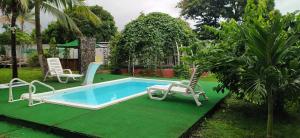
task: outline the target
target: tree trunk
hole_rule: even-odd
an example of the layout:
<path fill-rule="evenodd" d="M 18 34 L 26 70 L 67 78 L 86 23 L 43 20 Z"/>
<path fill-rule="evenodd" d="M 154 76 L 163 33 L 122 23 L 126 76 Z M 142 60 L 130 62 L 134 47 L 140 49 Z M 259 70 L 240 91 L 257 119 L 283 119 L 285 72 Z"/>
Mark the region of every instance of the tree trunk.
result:
<path fill-rule="evenodd" d="M 273 103 L 274 99 L 273 98 L 273 94 L 272 89 L 269 89 L 268 94 L 267 100 L 268 104 L 268 114 L 267 118 L 268 116 L 267 123 L 267 138 L 272 138 L 273 136 L 273 110 L 274 106 Z"/>
<path fill-rule="evenodd" d="M 11 27 L 11 48 L 12 64 L 12 78 L 17 78 L 18 76 L 17 62 L 16 51 L 16 23 L 17 13 L 18 15 L 17 11 L 16 2 L 15 0 L 13 2 L 14 7 L 13 5 L 12 10 Z"/>
<path fill-rule="evenodd" d="M 24 25 L 25 23 L 23 19 L 22 20 L 20 23 L 21 28 L 21 32 L 24 32 Z"/>
<path fill-rule="evenodd" d="M 180 53 L 178 43 L 176 42 L 177 56 L 177 65 L 180 65 Z"/>
<path fill-rule="evenodd" d="M 47 66 L 45 60 L 42 44 L 41 28 L 40 21 L 40 14 L 41 4 L 41 0 L 35 0 L 35 21 L 36 35 L 37 51 L 39 62 L 40 65 L 43 73 L 45 75 L 47 71 Z"/>

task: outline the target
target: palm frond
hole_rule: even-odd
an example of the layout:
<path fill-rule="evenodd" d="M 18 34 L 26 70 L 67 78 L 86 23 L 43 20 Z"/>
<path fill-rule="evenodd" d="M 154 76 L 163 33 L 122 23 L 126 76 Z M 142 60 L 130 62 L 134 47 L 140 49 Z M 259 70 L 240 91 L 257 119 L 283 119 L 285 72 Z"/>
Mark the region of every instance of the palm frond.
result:
<path fill-rule="evenodd" d="M 80 15 L 88 17 L 88 19 L 94 23 L 96 25 L 100 24 L 101 22 L 101 21 L 98 17 L 98 16 L 93 13 L 87 6 L 77 6 L 75 12 L 79 12 L 77 13 L 80 14 Z"/>
<path fill-rule="evenodd" d="M 26 11 L 27 9 L 28 11 L 29 0 L 17 0 L 19 4 L 19 6 L 21 9 Z"/>
<path fill-rule="evenodd" d="M 0 17 L 0 23 L 5 24 L 10 22 L 10 17 L 5 15 L 1 16 Z"/>
<path fill-rule="evenodd" d="M 60 24 L 66 28 L 77 33 L 82 34 L 81 32 L 75 23 L 68 15 L 61 11 L 60 10 L 49 3 L 45 2 L 43 2 L 42 5 L 42 10 L 43 8 L 45 12 L 48 12 L 55 16 Z"/>

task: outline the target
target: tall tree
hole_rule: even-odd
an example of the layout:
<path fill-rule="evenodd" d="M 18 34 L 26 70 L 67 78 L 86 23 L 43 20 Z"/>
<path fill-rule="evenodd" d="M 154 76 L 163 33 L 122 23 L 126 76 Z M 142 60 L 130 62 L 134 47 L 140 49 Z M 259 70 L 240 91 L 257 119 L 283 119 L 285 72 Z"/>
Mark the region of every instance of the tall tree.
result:
<path fill-rule="evenodd" d="M 211 32 L 206 30 L 205 26 L 210 26 L 219 27 L 221 21 L 233 19 L 237 21 L 241 21 L 244 13 L 245 7 L 247 4 L 247 0 L 182 0 L 178 5 L 179 8 L 181 8 L 181 14 L 185 17 L 196 21 L 196 31 L 199 35 L 200 40 L 201 39 L 215 39 L 216 36 L 212 33 Z M 269 11 L 273 9 L 274 7 L 274 0 L 267 0 L 269 1 L 267 6 Z M 255 1 L 254 5 L 259 4 L 260 0 L 253 0 Z"/>
<path fill-rule="evenodd" d="M 47 70 L 47 66 L 45 61 L 44 52 L 42 46 L 42 41 L 41 30 L 40 19 L 40 15 L 41 5 L 43 1 L 41 0 L 35 0 L 35 4 L 34 2 L 35 8 L 35 29 L 36 37 L 35 35 L 36 39 L 37 49 L 38 58 L 43 74 L 46 74 Z"/>
<path fill-rule="evenodd" d="M 192 30 L 185 21 L 180 19 L 171 17 L 168 14 L 155 12 L 146 15 L 142 14 L 136 19 L 127 24 L 120 37 L 118 42 L 113 42 L 111 47 L 112 51 L 112 56 L 119 65 L 127 61 L 128 65 L 133 64 L 136 62 L 149 68 L 156 68 L 164 62 L 169 60 L 170 58 L 173 59 L 174 66 L 178 64 L 178 47 L 184 46 L 188 46 L 196 40 L 196 36 Z"/>
<path fill-rule="evenodd" d="M 35 20 L 33 19 L 34 15 L 34 12 L 33 14 L 29 8 L 28 10 L 24 10 L 20 11 L 17 18 L 17 21 L 20 25 L 22 33 L 23 31 L 24 33 L 24 29 L 25 23 L 35 24 Z M 11 19 L 11 15 L 2 15 L 4 16 L 0 16 L 0 23 L 6 24 L 10 24 Z"/>
<path fill-rule="evenodd" d="M 95 24 L 87 17 L 83 15 L 79 12 L 77 12 L 77 7 L 70 9 L 65 10 L 66 14 L 70 16 L 74 21 L 80 30 L 83 34 L 84 35 L 90 37 L 95 37 L 97 41 L 105 41 L 107 42 L 111 40 L 112 36 L 116 33 L 117 29 L 115 25 L 115 22 L 113 16 L 107 11 L 100 6 L 96 5 L 97 6 L 90 6 L 89 8 L 97 17 L 101 19 L 101 23 L 97 24 Z"/>
<path fill-rule="evenodd" d="M 88 17 L 96 23 L 100 22 L 100 19 L 87 8 L 82 0 L 36 0 L 34 1 L 35 9 L 35 23 L 36 35 L 37 51 L 40 65 L 44 74 L 46 74 L 47 70 L 47 66 L 45 61 L 44 52 L 42 46 L 41 23 L 40 25 L 40 14 L 41 10 L 43 10 L 50 13 L 56 17 L 57 17 L 58 21 L 67 29 L 73 30 L 79 34 L 79 35 L 83 35 L 82 34 L 72 19 L 62 11 L 59 9 L 73 8 L 71 7 L 78 6 L 78 12 L 81 12 L 83 16 L 87 16 Z"/>
<path fill-rule="evenodd" d="M 32 13 L 32 12 L 28 10 L 28 11 L 21 12 L 17 19 L 18 22 L 20 23 L 21 31 L 24 32 L 24 29 L 25 23 L 35 24 L 35 21 L 33 17 L 34 17 L 34 13 Z"/>
<path fill-rule="evenodd" d="M 87 16 L 83 16 L 81 12 L 77 12 L 77 7 L 71 8 L 64 10 L 64 11 L 76 24 L 82 33 L 84 35 L 88 37 L 95 37 L 98 43 L 99 42 L 106 42 L 110 41 L 117 31 L 117 30 L 113 16 L 107 11 L 100 6 L 96 5 L 97 6 L 89 6 L 89 9 L 97 16 L 101 19 L 101 23 L 96 24 L 91 21 Z M 43 42 L 49 43 L 53 36 L 54 37 L 55 37 L 57 43 L 64 43 L 68 41 L 73 41 L 74 39 L 78 39 L 76 33 L 77 32 L 73 32 L 62 29 L 64 28 L 58 22 L 54 22 L 50 24 L 49 23 L 48 28 L 47 28 L 43 31 L 42 36 L 43 34 Z"/>
<path fill-rule="evenodd" d="M 199 35 L 200 40 L 201 39 L 213 39 L 215 36 L 211 33 L 210 32 L 205 30 L 204 27 L 206 25 L 210 26 L 219 27 L 219 24 L 220 20 L 228 19 L 232 18 L 239 21 L 239 19 L 240 21 L 244 11 L 244 7 L 246 6 L 247 0 L 182 0 L 178 5 L 179 8 L 181 8 L 181 14 L 185 17 L 196 21 L 196 30 Z"/>
<path fill-rule="evenodd" d="M 12 64 L 12 76 L 13 78 L 17 78 L 18 76 L 17 63 L 16 46 L 16 22 L 18 15 L 19 14 L 21 10 L 27 10 L 28 2 L 27 0 L 0 0 L 0 7 L 3 13 L 7 15 L 11 14 L 11 22 L 10 26 L 11 34 L 11 46 Z"/>

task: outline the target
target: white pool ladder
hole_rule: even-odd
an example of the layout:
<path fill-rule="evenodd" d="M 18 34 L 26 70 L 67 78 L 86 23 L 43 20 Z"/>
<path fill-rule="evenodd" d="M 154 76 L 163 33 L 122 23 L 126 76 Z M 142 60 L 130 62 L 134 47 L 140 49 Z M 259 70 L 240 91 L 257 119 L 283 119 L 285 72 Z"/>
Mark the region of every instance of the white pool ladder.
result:
<path fill-rule="evenodd" d="M 31 82 L 29 86 L 29 99 L 28 97 L 29 102 L 29 106 L 32 106 L 37 105 L 45 102 L 41 99 L 38 101 L 40 102 L 34 103 L 33 95 L 36 93 L 36 86 L 35 88 L 34 83 L 39 83 L 37 84 L 43 85 L 43 86 L 48 88 L 51 89 L 53 94 L 55 93 L 55 89 L 51 86 L 37 80 L 35 80 Z"/>
<path fill-rule="evenodd" d="M 13 92 L 13 87 L 17 87 L 26 86 L 26 85 L 30 86 L 30 83 L 25 81 L 18 78 L 15 78 L 11 80 L 8 85 L 9 89 L 9 95 L 8 102 L 13 102 L 23 100 L 25 100 L 20 97 L 19 99 L 14 99 Z M 15 81 L 16 83 L 17 81 L 22 83 L 24 84 L 14 85 Z M 34 88 L 32 89 L 35 89 L 35 87 L 33 86 Z"/>
<path fill-rule="evenodd" d="M 27 105 L 32 106 L 43 103 L 43 100 L 42 99 L 38 100 L 34 100 L 33 97 L 33 96 L 36 92 L 36 86 L 33 84 L 37 83 L 46 87 L 50 89 L 51 89 L 52 92 L 55 93 L 55 89 L 51 86 L 41 82 L 37 80 L 35 80 L 31 82 L 30 83 L 25 81 L 18 78 L 15 78 L 11 80 L 9 84 L 9 95 L 8 102 L 14 102 L 22 100 L 25 100 L 25 98 L 21 96 L 19 99 L 14 99 L 13 92 L 13 87 L 25 86 L 28 85 L 29 87 L 29 91 L 28 96 L 29 104 Z M 12 85 L 17 81 L 22 83 L 23 84 L 16 85 Z M 33 102 L 35 101 L 39 101 L 37 103 Z"/>

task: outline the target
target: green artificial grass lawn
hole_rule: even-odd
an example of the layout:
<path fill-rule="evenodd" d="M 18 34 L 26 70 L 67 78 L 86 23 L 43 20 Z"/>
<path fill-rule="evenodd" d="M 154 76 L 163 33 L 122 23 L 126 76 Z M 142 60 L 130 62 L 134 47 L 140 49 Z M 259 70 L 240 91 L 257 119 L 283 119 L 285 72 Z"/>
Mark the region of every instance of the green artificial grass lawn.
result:
<path fill-rule="evenodd" d="M 198 108 L 191 97 L 175 96 L 162 101 L 150 100 L 147 95 L 142 96 L 117 104 L 98 110 L 92 110 L 82 109 L 52 104 L 43 104 L 32 107 L 27 107 L 28 101 L 23 101 L 11 103 L 7 103 L 8 91 L 6 90 L 0 90 L 0 114 L 15 118 L 26 120 L 51 126 L 54 126 L 72 131 L 75 131 L 91 135 L 103 137 L 178 137 L 202 117 L 218 103 L 226 94 L 217 93 L 211 89 L 218 84 L 215 82 L 203 81 L 199 82 L 207 94 L 209 101 L 203 101 L 203 105 Z M 126 76 L 106 74 L 97 74 L 95 77 L 95 82 L 99 82 L 123 78 L 128 77 Z M 77 81 L 73 81 L 67 84 L 61 84 L 56 81 L 48 81 L 47 84 L 49 84 L 57 89 L 61 89 L 70 87 L 79 86 L 81 82 Z M 15 97 L 19 97 L 22 93 L 27 91 L 26 88 L 17 88 L 13 91 L 15 92 Z M 25 77 L 30 70 L 23 69 L 20 73 L 20 76 L 26 80 L 32 80 Z M 7 69 L 0 69 L 0 75 L 7 71 Z M 39 91 L 47 91 L 47 89 L 39 86 Z M 8 82 L 9 79 L 5 80 L 1 82 Z M 37 74 L 36 78 L 40 79 Z"/>
<path fill-rule="evenodd" d="M 52 134 L 42 132 L 33 130 L 33 129 L 26 128 L 19 126 L 11 124 L 4 122 L 0 122 L 0 137 L 13 138 L 57 138 L 59 137 Z"/>

